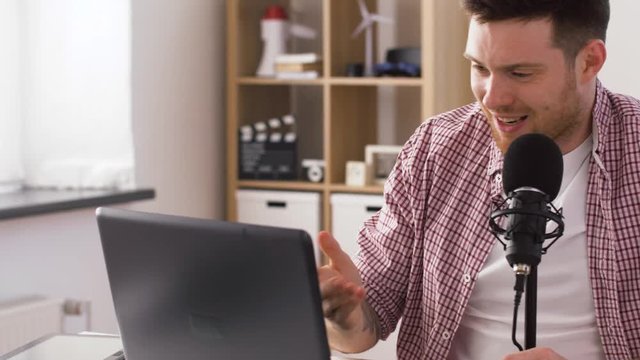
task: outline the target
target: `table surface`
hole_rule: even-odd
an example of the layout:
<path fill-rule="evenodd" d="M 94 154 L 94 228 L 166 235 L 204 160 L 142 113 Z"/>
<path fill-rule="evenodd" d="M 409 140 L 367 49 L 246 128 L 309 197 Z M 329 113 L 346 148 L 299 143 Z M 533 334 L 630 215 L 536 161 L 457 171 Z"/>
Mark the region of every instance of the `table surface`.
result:
<path fill-rule="evenodd" d="M 3 356 L 0 356 L 0 360 L 89 360 L 94 359 L 103 360 L 122 349 L 122 343 L 119 337 L 115 336 L 73 335 L 53 335 L 37 340 Z"/>
<path fill-rule="evenodd" d="M 0 357 L 0 360 L 90 360 L 106 360 L 112 355 L 122 350 L 122 343 L 120 337 L 112 335 L 51 335 L 37 340 Z M 331 360 L 360 360 L 353 358 L 347 358 L 335 353 L 331 356 Z"/>

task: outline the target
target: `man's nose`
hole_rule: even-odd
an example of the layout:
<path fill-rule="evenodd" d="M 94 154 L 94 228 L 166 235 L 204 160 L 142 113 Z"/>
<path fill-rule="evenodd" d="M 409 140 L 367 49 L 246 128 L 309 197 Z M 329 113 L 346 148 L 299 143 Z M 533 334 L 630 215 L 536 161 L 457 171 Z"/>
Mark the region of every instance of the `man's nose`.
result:
<path fill-rule="evenodd" d="M 492 75 L 485 81 L 485 93 L 482 100 L 485 107 L 491 110 L 497 110 L 512 106 L 515 98 L 513 90 L 506 79 L 504 79 L 496 75 Z"/>

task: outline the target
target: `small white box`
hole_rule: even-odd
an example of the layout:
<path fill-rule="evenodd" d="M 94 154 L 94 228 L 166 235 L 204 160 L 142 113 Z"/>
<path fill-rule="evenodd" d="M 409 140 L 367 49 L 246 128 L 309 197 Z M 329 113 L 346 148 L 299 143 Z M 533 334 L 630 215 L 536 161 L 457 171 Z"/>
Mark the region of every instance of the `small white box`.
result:
<path fill-rule="evenodd" d="M 320 257 L 316 239 L 320 228 L 321 211 L 320 194 L 315 192 L 272 191 L 254 190 L 243 190 L 236 191 L 237 215 L 238 222 L 262 225 L 302 229 L 308 232 L 313 242 L 315 259 L 318 265 Z"/>
<path fill-rule="evenodd" d="M 365 221 L 381 209 L 384 204 L 383 195 L 377 195 L 341 194 L 332 194 L 330 198 L 332 209 L 332 234 L 338 240 L 341 245 L 342 249 L 354 259 L 357 254 L 358 250 L 357 240 L 358 234 Z"/>
<path fill-rule="evenodd" d="M 367 181 L 366 166 L 365 162 L 357 161 L 346 161 L 346 185 L 351 186 L 365 186 Z"/>

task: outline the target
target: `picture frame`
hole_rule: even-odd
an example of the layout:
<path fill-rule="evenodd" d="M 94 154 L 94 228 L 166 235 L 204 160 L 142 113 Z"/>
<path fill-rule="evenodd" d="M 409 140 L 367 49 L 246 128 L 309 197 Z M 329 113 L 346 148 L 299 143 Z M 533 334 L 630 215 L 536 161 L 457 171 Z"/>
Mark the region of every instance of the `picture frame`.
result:
<path fill-rule="evenodd" d="M 365 161 L 367 177 L 367 184 L 372 185 L 383 185 L 394 167 L 402 147 L 397 145 L 365 145 Z"/>

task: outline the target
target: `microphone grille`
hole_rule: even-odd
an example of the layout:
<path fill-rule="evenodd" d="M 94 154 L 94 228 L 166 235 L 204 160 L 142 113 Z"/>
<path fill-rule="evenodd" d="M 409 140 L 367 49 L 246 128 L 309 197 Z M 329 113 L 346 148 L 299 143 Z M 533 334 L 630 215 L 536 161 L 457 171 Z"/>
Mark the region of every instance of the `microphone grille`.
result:
<path fill-rule="evenodd" d="M 520 136 L 511 143 L 504 157 L 503 174 L 503 186 L 506 194 L 520 187 L 532 187 L 542 191 L 549 196 L 552 201 L 558 194 L 561 185 L 563 173 L 563 161 L 562 154 L 559 148 L 553 140 L 545 135 L 533 133 Z"/>

